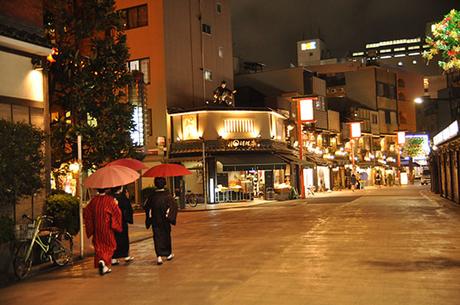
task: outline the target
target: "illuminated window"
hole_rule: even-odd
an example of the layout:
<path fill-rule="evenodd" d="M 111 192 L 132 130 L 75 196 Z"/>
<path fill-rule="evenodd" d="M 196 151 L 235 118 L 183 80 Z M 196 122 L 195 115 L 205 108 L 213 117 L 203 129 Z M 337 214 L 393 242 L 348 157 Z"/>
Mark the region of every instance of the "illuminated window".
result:
<path fill-rule="evenodd" d="M 148 24 L 148 15 L 147 4 L 125 9 L 121 11 L 124 22 L 125 29 L 130 29 L 145 26 L 149 25 Z"/>
<path fill-rule="evenodd" d="M 224 48 L 223 47 L 219 47 L 218 50 L 218 56 L 221 58 L 225 57 L 224 56 Z"/>
<path fill-rule="evenodd" d="M 226 133 L 254 133 L 255 129 L 254 125 L 254 121 L 251 119 L 225 119 L 224 122 L 224 129 Z"/>
<path fill-rule="evenodd" d="M 208 81 L 212 81 L 212 71 L 208 70 L 205 69 L 204 72 L 204 79 Z"/>
<path fill-rule="evenodd" d="M 309 42 L 305 42 L 301 43 L 301 50 L 303 51 L 308 50 L 312 50 L 317 48 L 316 43 L 315 41 L 311 41 Z"/>
<path fill-rule="evenodd" d="M 403 66 L 403 64 L 400 60 L 400 62 L 398 62 L 398 66 Z"/>
<path fill-rule="evenodd" d="M 144 83 L 148 84 L 150 83 L 149 72 L 149 67 L 150 65 L 149 58 L 145 58 L 143 59 L 139 59 L 128 61 L 128 69 L 130 72 L 134 71 L 138 71 L 142 73 L 143 73 L 143 77 Z"/>
<path fill-rule="evenodd" d="M 211 32 L 211 26 L 207 24 L 202 24 L 202 32 L 205 33 L 209 34 L 210 36 Z"/>

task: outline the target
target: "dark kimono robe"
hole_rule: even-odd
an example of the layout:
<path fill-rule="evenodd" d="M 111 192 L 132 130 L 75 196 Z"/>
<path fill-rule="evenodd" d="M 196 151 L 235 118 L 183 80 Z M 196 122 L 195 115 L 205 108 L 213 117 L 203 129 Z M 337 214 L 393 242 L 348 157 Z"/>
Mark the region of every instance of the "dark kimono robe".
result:
<path fill-rule="evenodd" d="M 95 251 L 94 265 L 97 269 L 99 260 L 103 260 L 107 266 L 111 266 L 111 261 L 116 245 L 114 231 L 122 232 L 121 213 L 115 200 L 112 196 L 106 195 L 98 195 L 93 198 L 84 210 L 84 219 L 87 237 L 92 239 Z"/>
<path fill-rule="evenodd" d="M 115 251 L 112 258 L 121 258 L 129 256 L 129 241 L 128 228 L 128 224 L 133 224 L 133 210 L 131 204 L 129 200 L 126 196 L 125 192 L 122 192 L 114 197 L 118 200 L 118 206 L 121 212 L 122 218 L 122 232 L 115 232 L 115 237 L 117 246 Z"/>
<path fill-rule="evenodd" d="M 145 205 L 146 219 L 146 227 L 148 228 L 152 225 L 153 236 L 155 251 L 157 256 L 168 256 L 172 253 L 171 232 L 171 224 L 176 224 L 176 218 L 178 209 L 175 201 L 172 196 L 168 191 L 162 189 L 160 190 L 156 190 L 147 200 Z"/>

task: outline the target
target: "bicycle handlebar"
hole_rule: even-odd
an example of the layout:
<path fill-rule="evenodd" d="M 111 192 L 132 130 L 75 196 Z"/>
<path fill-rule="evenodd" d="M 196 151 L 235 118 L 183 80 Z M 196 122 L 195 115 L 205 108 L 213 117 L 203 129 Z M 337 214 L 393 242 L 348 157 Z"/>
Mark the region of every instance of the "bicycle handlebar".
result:
<path fill-rule="evenodd" d="M 51 216 L 45 215 L 41 215 L 36 218 L 36 220 L 38 220 L 43 219 L 41 220 L 47 219 L 51 221 L 52 221 L 55 219 Z M 33 222 L 35 220 L 33 219 L 27 215 L 25 214 L 23 214 L 22 217 L 23 218 L 27 219 Z"/>

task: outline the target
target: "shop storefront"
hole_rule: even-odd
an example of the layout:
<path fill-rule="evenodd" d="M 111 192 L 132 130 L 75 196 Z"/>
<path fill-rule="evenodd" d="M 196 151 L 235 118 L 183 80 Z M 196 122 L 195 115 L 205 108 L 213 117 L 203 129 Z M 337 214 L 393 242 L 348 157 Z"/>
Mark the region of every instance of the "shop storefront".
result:
<path fill-rule="evenodd" d="M 458 163 L 460 158 L 460 142 L 458 121 L 455 121 L 433 138 L 433 142 L 436 148 L 431 157 L 431 176 L 432 190 L 437 193 L 440 193 L 442 197 L 444 197 L 457 203 L 460 203 L 460 187 Z"/>
<path fill-rule="evenodd" d="M 172 138 L 169 161 L 181 163 L 192 171 L 192 175 L 183 177 L 186 192 L 193 193 L 204 199 L 205 193 L 208 203 L 237 202 L 258 199 L 272 200 L 277 199 L 288 199 L 293 192 L 298 193 L 300 162 L 296 150 L 288 146 L 286 139 L 285 117 L 269 109 L 207 108 L 194 111 L 175 113 L 170 114 Z"/>

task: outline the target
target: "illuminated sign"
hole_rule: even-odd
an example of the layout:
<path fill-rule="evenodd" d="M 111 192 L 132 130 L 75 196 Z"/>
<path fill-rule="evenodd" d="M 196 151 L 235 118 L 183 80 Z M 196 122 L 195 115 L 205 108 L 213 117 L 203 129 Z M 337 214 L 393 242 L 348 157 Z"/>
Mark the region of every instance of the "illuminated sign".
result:
<path fill-rule="evenodd" d="M 311 99 L 302 99 L 299 101 L 300 105 L 300 120 L 304 122 L 310 122 L 314 121 L 314 118 L 313 101 L 317 99 L 315 99 L 309 98 Z"/>
<path fill-rule="evenodd" d="M 401 131 L 397 132 L 398 145 L 399 144 L 404 144 L 405 142 L 405 133 L 404 131 Z"/>
<path fill-rule="evenodd" d="M 192 114 L 193 115 L 186 115 L 182 116 L 182 126 L 183 140 L 185 140 L 198 139 L 197 122 L 197 116 Z"/>
<path fill-rule="evenodd" d="M 430 149 L 429 138 L 427 134 L 413 134 L 409 135 L 406 135 L 406 142 L 409 140 L 407 139 L 416 138 L 422 139 L 422 144 L 421 142 L 422 150 L 419 155 L 413 157 L 414 160 L 418 160 L 417 161 L 420 165 L 420 160 L 426 160 L 426 156 L 429 155 L 430 151 Z"/>
<path fill-rule="evenodd" d="M 308 41 L 310 42 L 305 42 L 301 43 L 301 49 L 302 51 L 309 50 L 313 50 L 317 48 L 316 43 L 316 41 Z"/>
<path fill-rule="evenodd" d="M 458 135 L 459 130 L 458 121 L 454 121 L 454 122 L 450 124 L 450 125 L 435 136 L 434 135 L 433 141 L 435 145 L 438 145 Z"/>
<path fill-rule="evenodd" d="M 258 146 L 256 140 L 252 139 L 246 140 L 242 139 L 242 140 L 235 139 L 233 140 L 229 140 L 227 143 L 227 147 L 236 149 L 237 148 L 253 148 Z"/>
<path fill-rule="evenodd" d="M 361 123 L 359 122 L 353 122 L 355 123 L 350 123 L 350 130 L 351 138 L 357 138 L 361 137 Z"/>

